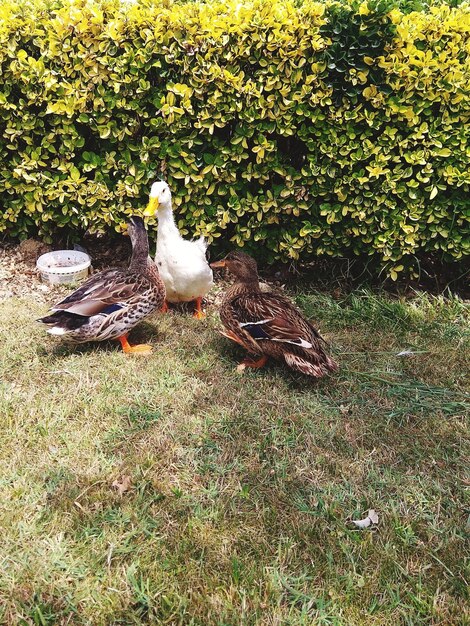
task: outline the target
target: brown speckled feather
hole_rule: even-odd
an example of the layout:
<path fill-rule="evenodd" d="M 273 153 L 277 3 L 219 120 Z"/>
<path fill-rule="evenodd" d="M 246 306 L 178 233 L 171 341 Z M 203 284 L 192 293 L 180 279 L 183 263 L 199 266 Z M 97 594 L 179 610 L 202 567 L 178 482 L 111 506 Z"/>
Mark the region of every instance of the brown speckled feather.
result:
<path fill-rule="evenodd" d="M 148 315 L 162 307 L 165 297 L 165 287 L 156 267 L 148 255 L 148 239 L 142 219 L 133 217 L 129 223 L 132 233 L 133 252 L 129 269 L 109 269 L 89 278 L 84 284 L 52 308 L 53 313 L 39 320 L 48 326 L 50 334 L 66 336 L 72 342 L 100 341 L 124 336 L 138 323 Z"/>
<path fill-rule="evenodd" d="M 232 300 L 230 304 L 232 313 L 239 323 L 246 324 L 251 328 L 250 323 L 257 325 L 260 320 L 265 320 L 261 325 L 267 339 L 295 343 L 309 342 L 320 348 L 324 341 L 318 332 L 288 300 L 273 293 L 259 292 L 250 294 L 242 294 Z M 248 332 L 243 333 L 252 339 L 252 335 Z"/>
<path fill-rule="evenodd" d="M 111 304 L 129 302 L 136 298 L 140 298 L 142 294 L 151 289 L 151 282 L 146 276 L 129 270 L 110 269 L 88 279 L 82 286 L 53 307 L 53 311 L 63 310 L 80 315 L 88 316 L 96 314 L 102 311 Z"/>
<path fill-rule="evenodd" d="M 252 354 L 271 357 L 282 360 L 290 367 L 313 377 L 320 377 L 338 369 L 337 363 L 325 352 L 326 344 L 318 331 L 288 299 L 273 292 L 264 292 L 260 290 L 254 260 L 242 253 L 236 252 L 226 256 L 226 264 L 229 269 L 238 273 L 242 279 L 228 290 L 223 299 L 220 310 L 220 317 L 225 327 L 229 332 L 227 336 L 238 341 Z"/>

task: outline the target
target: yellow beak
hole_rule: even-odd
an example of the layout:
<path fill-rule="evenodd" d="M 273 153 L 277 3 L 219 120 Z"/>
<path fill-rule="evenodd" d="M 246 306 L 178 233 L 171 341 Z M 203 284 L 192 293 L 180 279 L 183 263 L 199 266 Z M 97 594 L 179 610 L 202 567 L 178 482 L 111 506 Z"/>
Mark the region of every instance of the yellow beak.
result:
<path fill-rule="evenodd" d="M 150 198 L 147 208 L 144 210 L 143 215 L 147 217 L 151 217 L 154 216 L 158 209 L 159 205 L 158 199 L 156 198 Z"/>

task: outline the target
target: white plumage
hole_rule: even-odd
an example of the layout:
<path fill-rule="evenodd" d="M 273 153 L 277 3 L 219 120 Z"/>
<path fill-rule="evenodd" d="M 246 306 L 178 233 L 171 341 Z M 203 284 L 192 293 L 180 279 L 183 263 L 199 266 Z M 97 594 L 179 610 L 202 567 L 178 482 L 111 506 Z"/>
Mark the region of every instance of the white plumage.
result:
<path fill-rule="evenodd" d="M 48 334 L 60 336 L 66 334 L 67 331 L 63 328 L 56 326 L 54 326 L 46 331 Z"/>
<path fill-rule="evenodd" d="M 202 236 L 198 240 L 191 241 L 183 239 L 175 223 L 173 215 L 170 189 L 165 182 L 160 181 L 153 184 L 151 188 L 149 204 L 143 215 L 157 215 L 158 221 L 157 243 L 155 260 L 161 277 L 165 284 L 167 301 L 172 303 L 197 301 L 197 317 L 203 317 L 200 308 L 201 299 L 211 289 L 213 282 L 213 274 L 206 258 L 207 244 Z"/>

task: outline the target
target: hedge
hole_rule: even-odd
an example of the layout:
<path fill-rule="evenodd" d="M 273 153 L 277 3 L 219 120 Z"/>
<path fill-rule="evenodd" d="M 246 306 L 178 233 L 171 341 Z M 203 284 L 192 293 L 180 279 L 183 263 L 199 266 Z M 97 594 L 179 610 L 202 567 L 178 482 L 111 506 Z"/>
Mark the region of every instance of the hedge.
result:
<path fill-rule="evenodd" d="M 25 3 L 0 1 L 0 208 L 0 231 L 15 237 L 37 234 L 48 240 L 61 229 L 78 232 L 88 227 L 119 230 L 126 215 L 144 206 L 151 181 L 163 176 L 172 188 L 178 222 L 184 233 L 202 232 L 220 248 L 243 246 L 270 259 L 309 259 L 318 255 L 370 254 L 378 259 L 393 277 L 413 259 L 435 252 L 456 260 L 469 253 L 469 165 L 470 5 L 439 5 L 406 14 L 385 0 L 360 2 L 265 0 L 145 4 L 76 0 Z"/>

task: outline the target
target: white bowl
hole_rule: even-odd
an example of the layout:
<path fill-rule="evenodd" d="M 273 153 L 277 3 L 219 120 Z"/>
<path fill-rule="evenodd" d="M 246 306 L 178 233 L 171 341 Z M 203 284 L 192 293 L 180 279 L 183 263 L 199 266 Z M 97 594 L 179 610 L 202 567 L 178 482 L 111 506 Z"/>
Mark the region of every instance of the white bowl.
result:
<path fill-rule="evenodd" d="M 44 254 L 37 259 L 36 265 L 43 281 L 53 284 L 63 284 L 79 282 L 88 276 L 91 260 L 89 256 L 83 252 L 72 250 L 59 250 Z"/>

